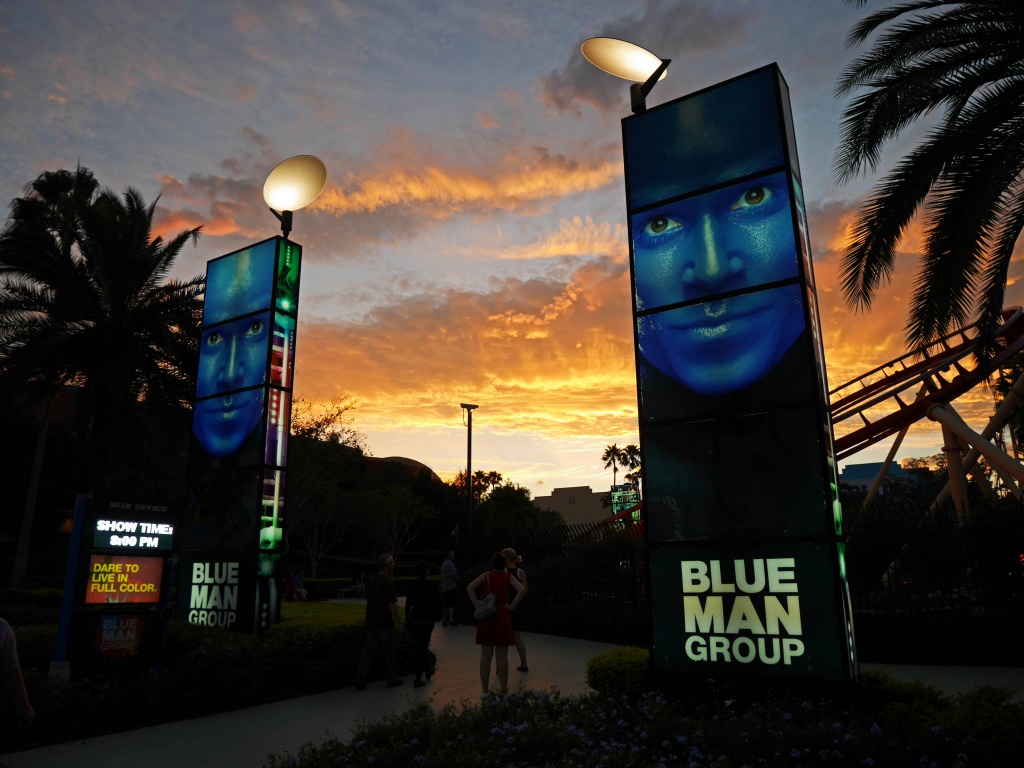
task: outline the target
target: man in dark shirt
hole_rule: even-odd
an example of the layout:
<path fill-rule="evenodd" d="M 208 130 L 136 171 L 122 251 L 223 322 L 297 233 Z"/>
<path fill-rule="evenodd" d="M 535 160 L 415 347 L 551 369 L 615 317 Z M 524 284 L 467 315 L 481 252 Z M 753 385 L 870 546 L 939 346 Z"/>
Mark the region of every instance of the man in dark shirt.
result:
<path fill-rule="evenodd" d="M 378 573 L 370 579 L 366 587 L 366 642 L 359 661 L 355 677 L 355 686 L 357 690 L 365 690 L 370 667 L 379 644 L 383 648 L 385 659 L 386 687 L 400 686 L 403 682 L 397 672 L 396 641 L 396 627 L 400 630 L 404 630 L 404 624 L 399 618 L 396 589 L 391 577 L 395 563 L 393 556 L 386 554 L 380 554 L 377 559 Z"/>

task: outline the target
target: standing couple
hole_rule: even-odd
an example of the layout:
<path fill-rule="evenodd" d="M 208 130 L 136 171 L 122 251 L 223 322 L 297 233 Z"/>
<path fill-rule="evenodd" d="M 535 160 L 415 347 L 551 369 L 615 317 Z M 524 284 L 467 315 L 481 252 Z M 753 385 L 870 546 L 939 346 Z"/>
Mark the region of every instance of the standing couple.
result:
<path fill-rule="evenodd" d="M 527 672 L 526 649 L 519 627 L 522 623 L 516 610 L 527 592 L 526 574 L 519 566 L 522 560 L 513 549 L 509 548 L 493 554 L 491 570 L 482 573 L 467 586 L 467 594 L 474 605 L 489 594 L 494 594 L 497 611 L 492 615 L 479 621 L 477 625 L 476 644 L 481 646 L 480 675 L 483 696 L 489 692 L 491 659 L 496 657 L 496 669 L 502 693 L 508 690 L 508 646 L 515 645 L 521 659 L 517 671 Z M 477 595 L 482 588 L 482 595 Z"/>

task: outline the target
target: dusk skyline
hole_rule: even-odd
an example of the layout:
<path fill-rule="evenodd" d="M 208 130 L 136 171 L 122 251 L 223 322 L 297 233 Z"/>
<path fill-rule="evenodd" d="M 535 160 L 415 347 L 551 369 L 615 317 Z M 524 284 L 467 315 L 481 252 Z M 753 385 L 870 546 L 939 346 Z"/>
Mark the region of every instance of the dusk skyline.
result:
<path fill-rule="evenodd" d="M 914 277 L 919 227 L 903 239 L 897 277 L 869 314 L 852 315 L 842 302 L 836 273 L 847 226 L 875 176 L 837 187 L 831 171 L 844 101 L 832 96 L 837 75 L 856 53 L 843 45 L 849 27 L 866 12 L 835 0 L 614 1 L 437 3 L 383 2 L 66 3 L 0 1 L 0 190 L 5 208 L 41 172 L 82 165 L 117 192 L 130 185 L 158 203 L 158 226 L 165 235 L 202 224 L 200 246 L 184 248 L 174 273 L 181 278 L 202 273 L 208 260 L 277 234 L 279 226 L 262 201 L 262 181 L 278 162 L 294 154 L 317 154 L 328 166 L 328 185 L 320 199 L 296 215 L 292 238 L 304 246 L 295 395 L 322 402 L 343 394 L 356 399 L 355 424 L 375 457 L 402 455 L 426 463 L 447 480 L 466 465 L 466 434 L 459 402 L 480 404 L 473 416 L 473 468 L 495 471 L 543 496 L 557 487 L 585 485 L 604 491 L 612 481 L 599 456 L 606 445 L 638 442 L 620 120 L 629 113 L 628 84 L 590 67 L 578 52 L 583 39 L 600 35 L 628 39 L 673 62 L 647 101 L 653 106 L 776 61 L 791 92 L 831 388 L 902 353 L 907 301 Z M 942 448 L 939 426 L 927 423 L 912 430 L 898 456 L 932 455 Z M 956 404 L 969 423 L 979 429 L 992 409 L 991 393 L 978 388 Z M 1022 304 L 1020 246 L 1009 276 L 1007 304 Z M 889 446 L 885 443 L 848 459 L 853 463 L 881 460 Z M 896 143 L 883 166 L 913 142 L 912 134 Z"/>

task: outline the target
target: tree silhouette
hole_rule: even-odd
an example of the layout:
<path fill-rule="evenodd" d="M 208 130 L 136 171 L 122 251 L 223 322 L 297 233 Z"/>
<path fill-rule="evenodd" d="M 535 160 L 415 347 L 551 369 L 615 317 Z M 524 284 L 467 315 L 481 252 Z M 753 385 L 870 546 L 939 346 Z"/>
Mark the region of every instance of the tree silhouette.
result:
<path fill-rule="evenodd" d="M 184 243 L 198 239 L 199 228 L 184 231 L 168 241 L 152 233 L 155 203 L 147 206 L 139 191 L 129 188 L 122 197 L 100 187 L 89 170 L 80 167 L 73 171 L 45 172 L 28 185 L 25 196 L 13 201 L 8 221 L 0 236 L 0 390 L 3 396 L 41 404 L 44 412 L 16 558 L 11 584 L 19 584 L 23 576 L 50 407 L 62 386 L 79 387 L 79 415 L 86 441 L 91 491 L 105 493 L 113 467 L 132 466 L 134 435 L 168 432 L 194 393 L 194 373 L 202 311 L 203 277 L 164 281 Z"/>
<path fill-rule="evenodd" d="M 885 146 L 922 117 L 942 112 L 932 128 L 878 183 L 858 213 L 841 267 L 842 289 L 849 307 L 868 310 L 879 288 L 893 278 L 897 245 L 913 218 L 922 212 L 926 235 L 907 320 L 907 343 L 912 349 L 927 344 L 975 319 L 979 324 L 979 358 L 987 357 L 994 349 L 994 332 L 1000 323 L 1010 260 L 1024 223 L 1024 195 L 1021 188 L 1024 158 L 1024 21 L 1020 0 L 912 0 L 873 12 L 854 27 L 848 35 L 848 45 L 857 45 L 878 33 L 871 49 L 848 65 L 837 83 L 837 96 L 855 95 L 843 114 L 841 142 L 835 157 L 834 174 L 841 184 L 879 166 Z M 860 7 L 866 0 L 845 0 Z"/>
<path fill-rule="evenodd" d="M 601 456 L 601 460 L 605 462 L 604 468 L 611 468 L 613 472 L 613 481 L 612 485 L 616 484 L 617 469 L 620 464 L 623 464 L 626 459 L 624 450 L 619 448 L 615 443 L 607 446 Z"/>

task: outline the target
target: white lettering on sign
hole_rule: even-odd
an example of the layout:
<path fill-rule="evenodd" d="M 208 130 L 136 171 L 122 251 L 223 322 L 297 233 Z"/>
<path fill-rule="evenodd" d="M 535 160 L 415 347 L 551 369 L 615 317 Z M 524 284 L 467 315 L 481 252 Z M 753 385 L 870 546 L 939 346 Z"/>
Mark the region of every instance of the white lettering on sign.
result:
<path fill-rule="evenodd" d="M 174 526 L 170 524 L 122 520 L 101 519 L 96 521 L 96 528 L 97 534 L 111 532 L 110 538 L 104 538 L 97 535 L 95 546 L 124 547 L 132 547 L 157 549 L 161 548 L 160 536 L 173 536 Z M 170 549 L 170 544 L 165 538 L 163 548 Z M 142 536 L 119 534 L 137 534 Z"/>
<path fill-rule="evenodd" d="M 139 523 L 135 521 L 107 520 L 97 520 L 96 526 L 96 530 L 100 532 L 110 531 L 115 532 L 126 532 L 133 533 L 137 531 Z"/>
<path fill-rule="evenodd" d="M 239 562 L 211 563 L 195 562 L 192 568 L 191 590 L 188 619 L 189 623 L 228 628 L 235 622 L 237 615 L 239 572 Z"/>
<path fill-rule="evenodd" d="M 795 558 L 768 558 L 764 559 L 706 560 L 688 560 L 680 562 L 683 597 L 684 631 L 687 635 L 684 646 L 688 659 L 698 661 L 778 664 L 791 665 L 804 651 L 800 610 L 799 588 L 795 578 Z"/>

